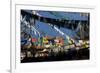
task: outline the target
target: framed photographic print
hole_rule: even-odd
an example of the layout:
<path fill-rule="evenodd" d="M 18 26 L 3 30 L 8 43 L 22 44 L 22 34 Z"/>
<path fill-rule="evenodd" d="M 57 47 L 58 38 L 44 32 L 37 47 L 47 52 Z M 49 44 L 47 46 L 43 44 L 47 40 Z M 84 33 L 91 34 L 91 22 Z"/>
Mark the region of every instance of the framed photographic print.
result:
<path fill-rule="evenodd" d="M 70 5 L 69 4 L 67 5 L 53 4 L 49 3 L 48 5 L 44 3 L 32 2 L 27 3 L 27 1 L 25 2 L 18 2 L 16 0 L 11 2 L 11 38 L 11 71 L 12 73 L 16 72 L 20 73 L 19 72 L 33 71 L 33 72 L 37 71 L 48 70 L 57 69 L 61 69 L 65 68 L 66 69 L 69 67 L 77 67 L 90 66 L 95 65 L 95 45 L 94 41 L 95 37 L 94 32 L 95 34 L 95 20 L 95 15 L 94 8 L 90 6 Z"/>

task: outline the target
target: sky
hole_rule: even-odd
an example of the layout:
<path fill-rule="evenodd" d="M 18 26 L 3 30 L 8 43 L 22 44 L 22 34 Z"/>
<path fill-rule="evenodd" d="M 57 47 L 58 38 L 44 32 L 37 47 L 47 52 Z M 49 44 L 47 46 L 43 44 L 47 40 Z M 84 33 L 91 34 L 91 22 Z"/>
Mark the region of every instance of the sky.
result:
<path fill-rule="evenodd" d="M 34 26 L 34 30 L 33 28 L 31 35 L 34 37 L 38 37 L 40 33 L 40 37 L 41 36 L 45 34 L 46 35 L 55 37 L 56 36 L 63 36 L 65 38 L 66 36 L 65 35 L 70 36 L 68 37 L 74 38 L 76 36 L 76 32 L 70 29 L 65 28 L 61 27 L 59 29 L 56 25 L 55 27 L 58 29 L 54 29 L 52 26 L 47 23 L 42 22 L 38 20 L 36 20 L 36 22 Z M 48 18 L 58 19 L 73 20 L 88 20 L 88 16 L 86 16 L 87 13 L 73 12 L 64 12 L 56 11 L 58 12 L 50 11 L 35 11 L 35 15 L 36 13 L 36 15 Z M 27 12 L 32 14 L 33 11 L 34 13 L 34 11 L 30 10 L 24 10 Z M 31 28 L 27 29 L 26 29 L 28 33 L 30 33 L 29 29 Z M 63 32 L 65 34 L 63 35 L 62 34 Z M 84 15 L 81 15 L 82 14 Z"/>

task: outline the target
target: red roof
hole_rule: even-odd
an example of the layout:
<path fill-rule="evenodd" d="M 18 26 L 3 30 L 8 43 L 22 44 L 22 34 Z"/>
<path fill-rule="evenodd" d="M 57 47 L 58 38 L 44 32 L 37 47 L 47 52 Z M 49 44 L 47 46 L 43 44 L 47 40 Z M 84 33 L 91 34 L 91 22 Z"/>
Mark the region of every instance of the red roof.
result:
<path fill-rule="evenodd" d="M 36 42 L 38 40 L 36 38 L 32 38 L 32 42 Z"/>

